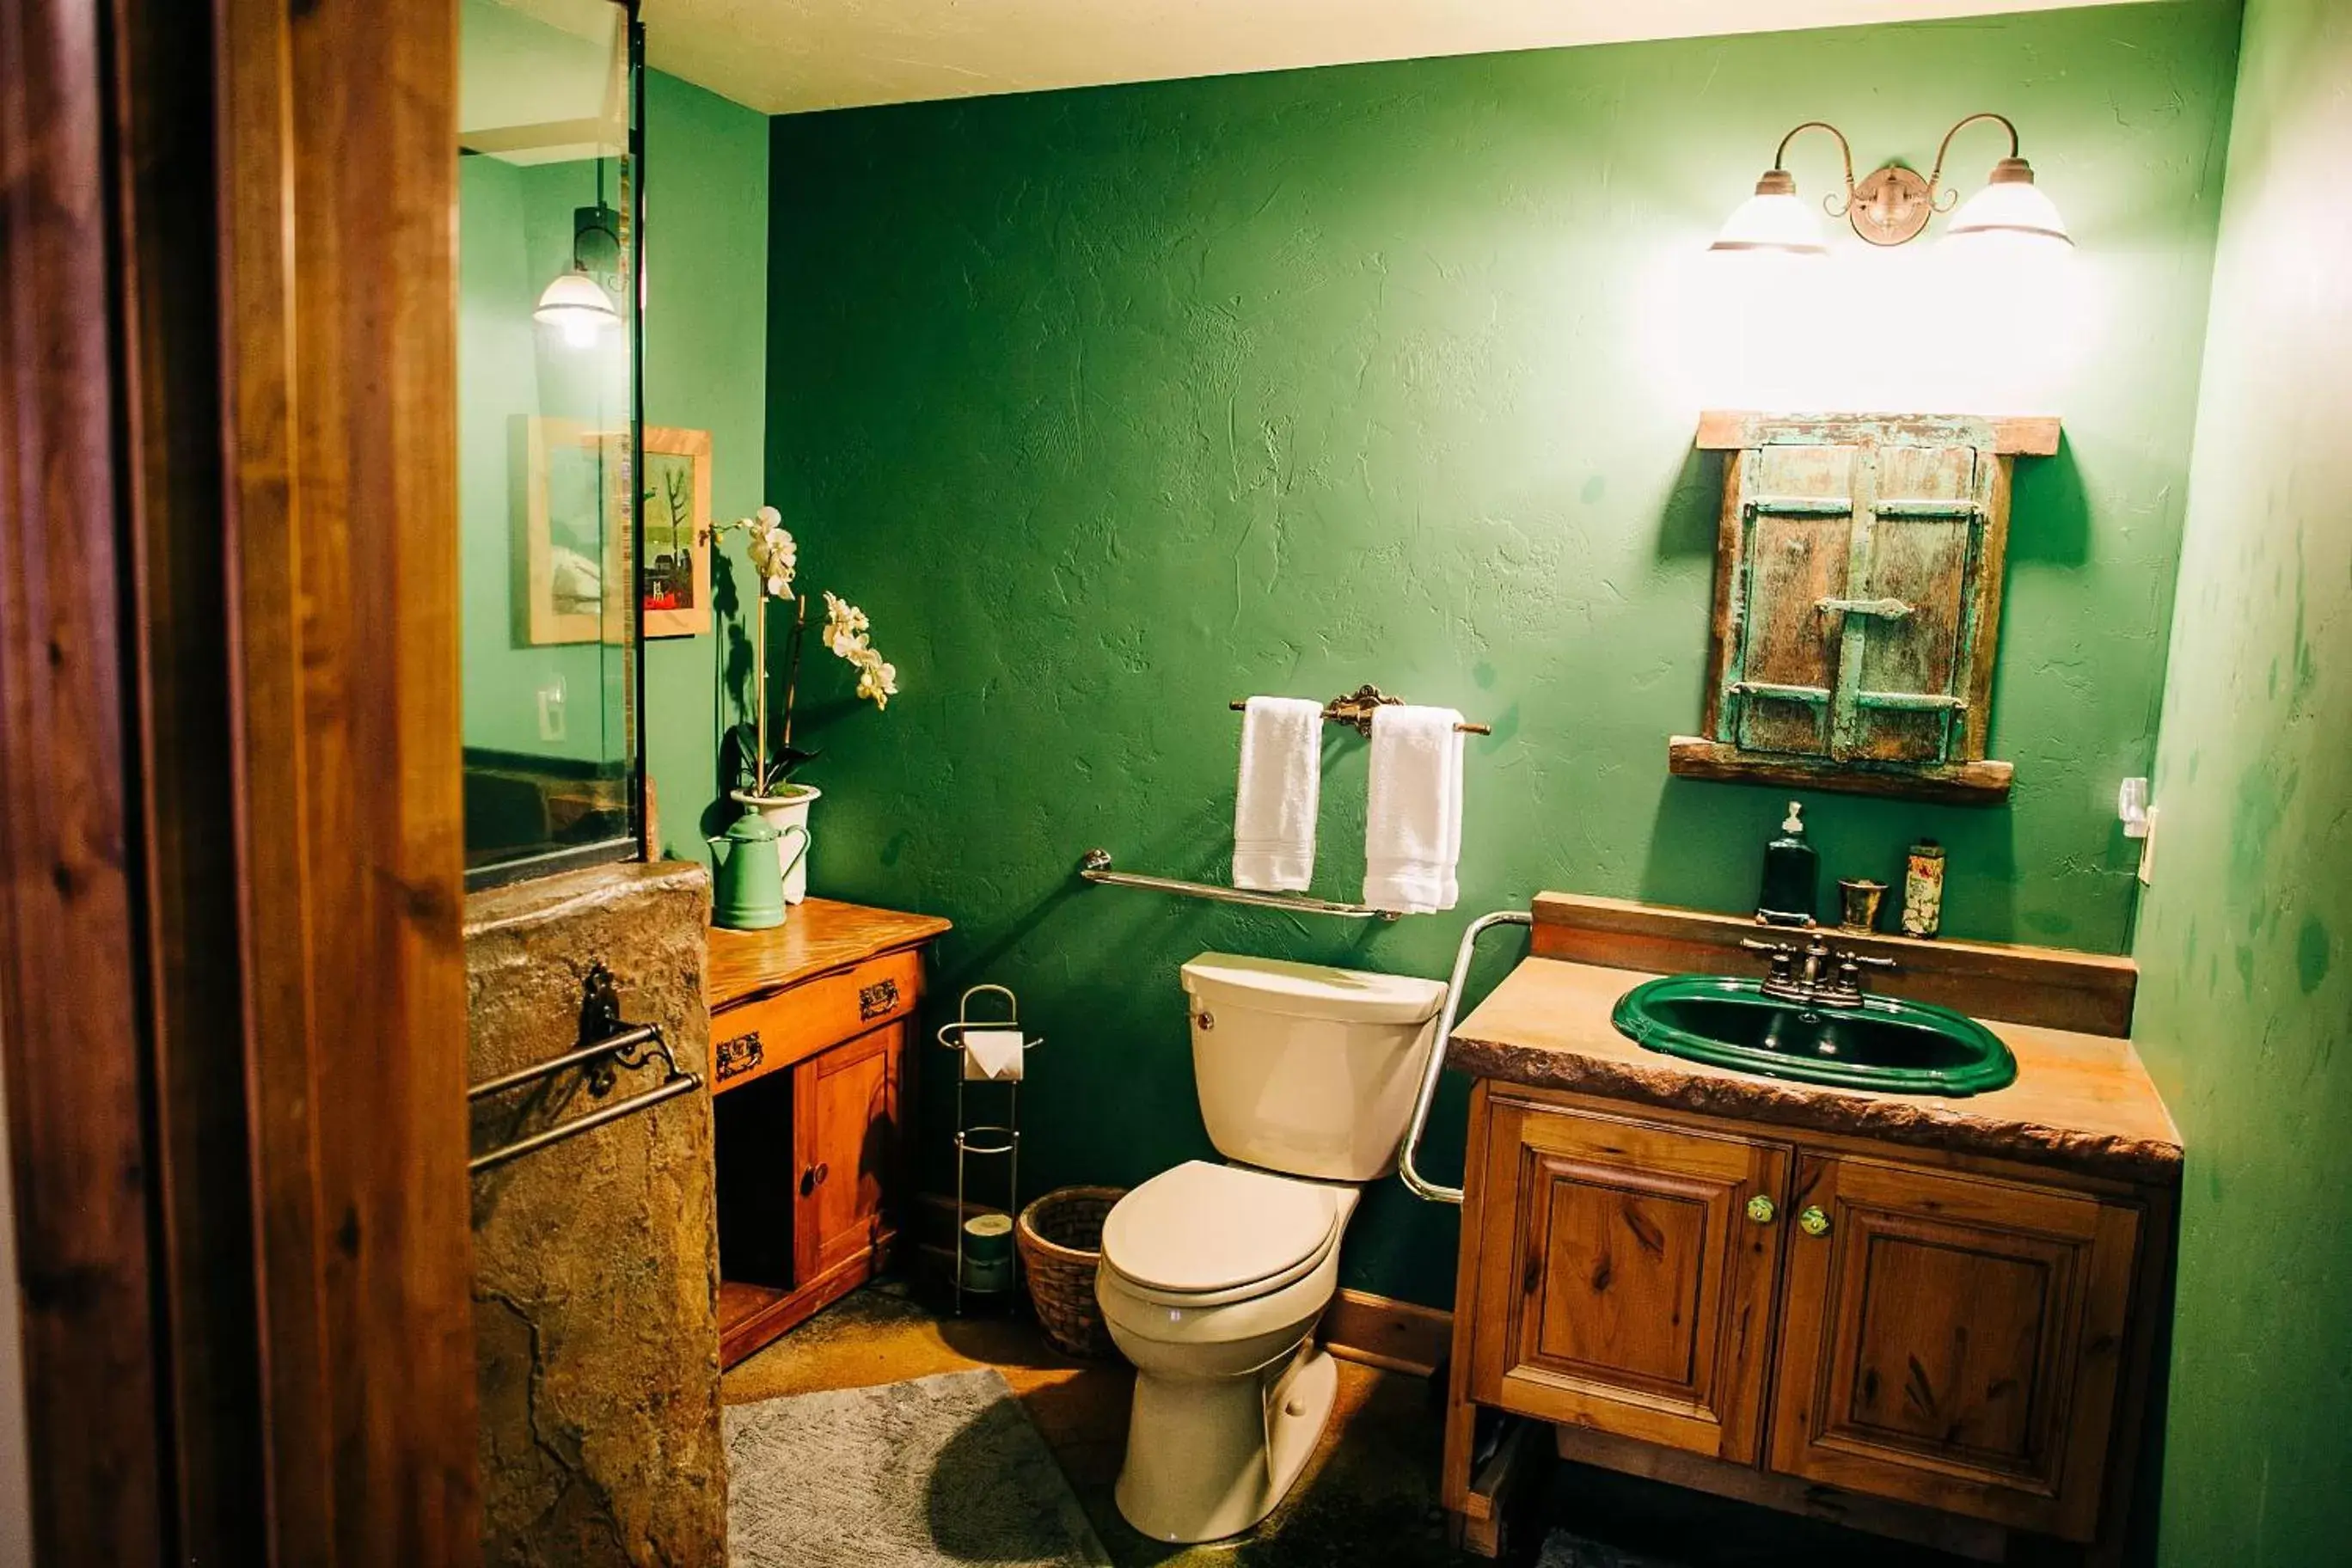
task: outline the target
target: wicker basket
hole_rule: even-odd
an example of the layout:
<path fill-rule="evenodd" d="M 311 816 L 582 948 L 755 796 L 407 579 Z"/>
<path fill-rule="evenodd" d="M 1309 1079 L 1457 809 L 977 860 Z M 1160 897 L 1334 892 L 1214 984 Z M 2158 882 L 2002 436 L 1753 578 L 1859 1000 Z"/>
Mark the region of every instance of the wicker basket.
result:
<path fill-rule="evenodd" d="M 1066 1353 L 1078 1357 L 1108 1358 L 1116 1354 L 1094 1291 L 1103 1222 L 1125 1189 L 1096 1186 L 1072 1186 L 1051 1191 L 1028 1205 L 1019 1215 L 1015 1234 L 1030 1299 L 1049 1342 Z"/>

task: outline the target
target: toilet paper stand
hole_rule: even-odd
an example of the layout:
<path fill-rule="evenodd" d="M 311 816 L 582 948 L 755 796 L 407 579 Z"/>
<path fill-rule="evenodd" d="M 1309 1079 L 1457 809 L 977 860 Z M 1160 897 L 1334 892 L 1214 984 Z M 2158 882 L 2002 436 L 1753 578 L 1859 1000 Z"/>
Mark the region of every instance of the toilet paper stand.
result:
<path fill-rule="evenodd" d="M 1018 1266 L 1012 1233 L 1013 1216 L 1018 1214 L 1019 1089 L 1028 1051 L 1043 1041 L 1027 1037 L 1019 1022 L 1017 998 L 1008 987 L 985 983 L 967 989 L 960 998 L 958 1018 L 937 1030 L 939 1044 L 957 1055 L 954 1142 L 956 1152 L 955 1194 L 954 1308 L 961 1315 L 966 1294 L 993 1298 L 1014 1290 Z M 1003 1207 L 971 1214 L 968 1198 L 969 1163 L 973 1159 L 1003 1161 Z M 967 1035 L 1012 1034 L 1019 1044 L 1010 1069 L 996 1076 L 973 1076 L 979 1052 L 967 1042 Z M 972 1016 L 974 999 L 985 995 L 1003 998 L 1003 1017 Z M 982 1110 L 987 1100 L 973 1090 L 1002 1090 L 1001 1110 Z M 998 1119 L 974 1122 L 974 1113 Z"/>

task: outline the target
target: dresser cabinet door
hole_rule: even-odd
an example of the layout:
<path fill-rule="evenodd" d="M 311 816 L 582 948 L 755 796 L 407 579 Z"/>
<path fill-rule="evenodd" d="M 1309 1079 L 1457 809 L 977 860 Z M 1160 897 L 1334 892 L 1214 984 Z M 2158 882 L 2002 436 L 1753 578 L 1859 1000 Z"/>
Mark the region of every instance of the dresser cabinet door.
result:
<path fill-rule="evenodd" d="M 1759 1445 L 1773 1284 L 1787 1226 L 1780 1210 L 1791 1154 L 1783 1144 L 1672 1127 L 1620 1116 L 1522 1104 L 1496 1096 L 1487 1135 L 1472 1397 L 1513 1411 L 1739 1462 L 1754 1462 Z"/>
<path fill-rule="evenodd" d="M 891 1229 L 884 1201 L 896 1189 L 900 1135 L 899 1102 L 905 1026 L 895 1023 L 800 1062 L 793 1069 L 794 1174 L 793 1240 L 795 1285 L 807 1286 L 827 1271 L 883 1244 Z"/>
<path fill-rule="evenodd" d="M 2075 1193 L 1857 1158 L 1804 1155 L 1795 1187 L 1770 1467 L 1811 1480 L 2086 1542 L 2095 1534 L 2140 1226 L 2137 1206 Z"/>

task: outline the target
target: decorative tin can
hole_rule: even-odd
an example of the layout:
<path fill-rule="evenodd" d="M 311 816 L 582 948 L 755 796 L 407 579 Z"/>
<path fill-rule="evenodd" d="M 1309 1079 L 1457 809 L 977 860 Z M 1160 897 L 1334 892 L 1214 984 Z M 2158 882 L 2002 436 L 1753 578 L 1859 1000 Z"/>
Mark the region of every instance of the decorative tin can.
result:
<path fill-rule="evenodd" d="M 1931 938 L 1938 933 L 1946 865 L 1945 850 L 1932 839 L 1922 839 L 1909 849 L 1900 921 L 1904 934 L 1916 938 Z"/>

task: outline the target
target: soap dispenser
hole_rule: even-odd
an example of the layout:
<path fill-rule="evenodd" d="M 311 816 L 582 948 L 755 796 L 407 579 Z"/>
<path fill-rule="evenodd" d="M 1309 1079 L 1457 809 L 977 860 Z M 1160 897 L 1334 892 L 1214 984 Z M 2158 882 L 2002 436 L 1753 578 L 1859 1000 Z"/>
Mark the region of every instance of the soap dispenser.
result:
<path fill-rule="evenodd" d="M 1766 849 L 1757 911 L 1758 919 L 1769 925 L 1813 927 L 1818 890 L 1818 854 L 1806 839 L 1801 816 L 1801 802 L 1790 801 L 1780 836 L 1769 843 Z"/>

